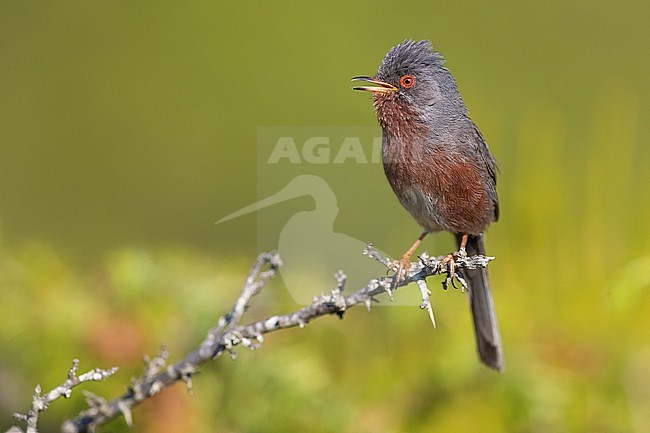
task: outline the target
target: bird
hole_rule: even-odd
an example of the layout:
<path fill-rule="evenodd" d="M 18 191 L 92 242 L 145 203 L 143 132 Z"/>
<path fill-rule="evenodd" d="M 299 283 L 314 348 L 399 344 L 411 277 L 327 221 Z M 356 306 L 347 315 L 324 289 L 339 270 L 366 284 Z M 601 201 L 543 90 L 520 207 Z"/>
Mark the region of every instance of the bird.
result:
<path fill-rule="evenodd" d="M 410 265 L 410 258 L 428 234 L 443 231 L 451 232 L 456 238 L 458 252 L 444 257 L 450 271 L 454 272 L 454 259 L 461 255 L 485 254 L 484 234 L 489 225 L 499 218 L 499 202 L 496 187 L 497 164 L 482 134 L 470 117 L 455 80 L 445 65 L 445 60 L 428 40 L 417 41 L 409 39 L 391 48 L 385 56 L 375 76 L 356 76 L 352 80 L 372 84 L 354 87 L 354 90 L 371 92 L 377 118 L 382 130 L 382 160 L 384 172 L 393 191 L 401 204 L 424 230 L 408 250 L 395 263 L 395 281 L 405 278 Z M 500 333 L 486 268 L 459 270 L 462 279 L 466 283 L 479 358 L 485 365 L 498 371 L 504 370 L 505 364 Z"/>

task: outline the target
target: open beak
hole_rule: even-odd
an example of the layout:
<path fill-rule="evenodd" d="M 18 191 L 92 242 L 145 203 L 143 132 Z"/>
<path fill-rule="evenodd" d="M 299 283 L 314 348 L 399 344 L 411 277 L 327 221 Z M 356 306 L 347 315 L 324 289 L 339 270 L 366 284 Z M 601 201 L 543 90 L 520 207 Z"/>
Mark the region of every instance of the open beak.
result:
<path fill-rule="evenodd" d="M 353 87 L 353 90 L 365 91 L 369 91 L 375 93 L 387 93 L 394 92 L 398 89 L 396 87 L 390 84 L 374 78 L 367 76 L 358 76 L 351 79 L 351 81 L 361 81 L 377 85 L 375 86 L 365 86 Z"/>

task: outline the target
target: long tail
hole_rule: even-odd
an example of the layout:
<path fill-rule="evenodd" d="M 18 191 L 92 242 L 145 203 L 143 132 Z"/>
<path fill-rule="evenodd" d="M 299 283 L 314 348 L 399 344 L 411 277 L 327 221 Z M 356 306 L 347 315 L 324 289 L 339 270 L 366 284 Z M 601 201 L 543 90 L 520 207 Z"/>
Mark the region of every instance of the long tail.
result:
<path fill-rule="evenodd" d="M 478 353 L 482 362 L 495 370 L 502 371 L 505 367 L 500 335 L 493 301 L 490 290 L 487 268 L 471 269 L 463 269 L 462 274 L 469 286 L 468 292 L 476 339 Z M 468 255 L 485 254 L 485 249 L 482 235 L 474 236 L 470 235 L 467 242 L 466 249 Z M 456 235 L 457 243 L 459 247 L 462 235 Z"/>

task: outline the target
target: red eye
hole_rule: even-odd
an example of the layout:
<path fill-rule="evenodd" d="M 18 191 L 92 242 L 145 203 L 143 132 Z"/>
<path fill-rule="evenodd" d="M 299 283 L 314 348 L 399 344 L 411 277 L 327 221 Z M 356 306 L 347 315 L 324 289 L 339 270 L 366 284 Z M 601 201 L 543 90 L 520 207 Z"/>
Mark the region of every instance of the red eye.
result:
<path fill-rule="evenodd" d="M 415 77 L 414 77 L 410 75 L 406 75 L 402 77 L 401 76 L 400 83 L 401 87 L 405 89 L 411 88 L 415 83 Z"/>

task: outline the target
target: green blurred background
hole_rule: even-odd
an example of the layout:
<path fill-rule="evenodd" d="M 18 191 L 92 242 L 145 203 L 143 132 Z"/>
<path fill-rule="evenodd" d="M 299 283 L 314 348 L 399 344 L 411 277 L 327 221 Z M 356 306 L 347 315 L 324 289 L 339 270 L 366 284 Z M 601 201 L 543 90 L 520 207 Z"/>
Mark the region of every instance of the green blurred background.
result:
<path fill-rule="evenodd" d="M 229 308 L 259 247 L 256 218 L 285 219 L 311 204 L 304 198 L 217 226 L 215 220 L 258 199 L 257 132 L 259 126 L 377 126 L 368 96 L 352 93 L 349 77 L 373 73 L 387 49 L 406 38 L 427 38 L 444 54 L 473 116 L 499 162 L 502 218 L 488 233 L 488 250 L 498 258 L 490 267 L 507 360 L 507 371 L 499 376 L 478 364 L 465 296 L 431 283 L 439 326 L 435 332 L 416 306 L 350 311 L 344 321 L 323 318 L 305 328 L 271 335 L 258 352 L 241 349 L 235 363 L 225 358 L 204 368 L 195 381 L 193 398 L 177 385 L 136 410 L 134 431 L 149 432 L 381 432 L 650 432 L 650 145 L 650 55 L 650 4 L 646 1 L 459 1 L 272 3 L 72 1 L 44 2 L 2 0 L 0 10 L 0 431 L 10 427 L 12 411 L 25 411 L 37 382 L 47 389 L 61 382 L 73 357 L 81 358 L 81 368 L 121 366 L 120 372 L 108 381 L 85 388 L 114 398 L 141 368 L 141 356 L 167 343 L 173 361 L 198 344 L 219 315 Z M 336 192 L 340 211 L 334 230 L 367 240 L 396 256 L 418 235 L 418 228 L 393 197 L 379 165 L 348 178 L 350 189 Z M 277 280 L 266 291 L 247 317 L 254 319 L 296 308 Z M 41 420 L 42 431 L 57 431 L 61 421 L 85 407 L 79 390 L 70 400 L 57 402 Z M 424 247 L 441 255 L 452 245 L 443 233 Z M 120 419 L 102 431 L 130 431 Z M 330 288 L 314 283 L 314 294 Z M 372 189 L 371 200 L 358 192 Z M 381 211 L 367 208 L 381 202 Z"/>

